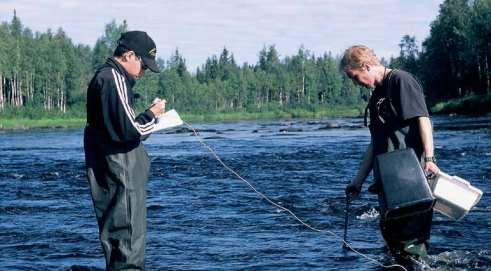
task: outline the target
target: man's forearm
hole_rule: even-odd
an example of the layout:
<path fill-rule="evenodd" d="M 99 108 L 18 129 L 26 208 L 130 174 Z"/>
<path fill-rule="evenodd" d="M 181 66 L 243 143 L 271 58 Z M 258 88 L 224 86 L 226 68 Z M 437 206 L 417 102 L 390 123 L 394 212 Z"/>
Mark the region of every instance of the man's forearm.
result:
<path fill-rule="evenodd" d="M 365 152 L 363 156 L 363 159 L 359 169 L 355 177 L 352 182 L 354 184 L 360 187 L 361 187 L 366 178 L 372 169 L 373 155 L 373 147 L 371 142 L 370 144 Z"/>
<path fill-rule="evenodd" d="M 425 157 L 434 157 L 434 151 L 433 136 L 431 123 L 429 118 L 427 117 L 419 117 L 418 120 L 418 124 L 423 147 L 423 152 L 424 150 Z"/>

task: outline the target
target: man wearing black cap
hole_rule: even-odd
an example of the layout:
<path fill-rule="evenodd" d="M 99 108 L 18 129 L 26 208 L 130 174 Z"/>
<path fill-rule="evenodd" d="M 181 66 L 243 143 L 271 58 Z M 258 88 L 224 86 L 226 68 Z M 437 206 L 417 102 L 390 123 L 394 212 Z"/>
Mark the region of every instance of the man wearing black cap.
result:
<path fill-rule="evenodd" d="M 155 60 L 156 52 L 155 42 L 143 31 L 131 31 L 122 34 L 113 55 L 96 72 L 89 84 L 87 95 L 87 125 L 84 132 L 84 142 L 87 176 L 89 182 L 102 245 L 105 256 L 107 270 L 144 270 L 144 261 L 146 226 L 146 184 L 148 177 L 150 161 L 141 141 L 146 139 L 154 129 L 155 119 L 165 112 L 165 100 L 158 99 L 149 109 L 136 116 L 133 109 L 134 95 L 132 89 L 138 78 L 142 77 L 147 68 L 154 72 L 160 72 Z"/>

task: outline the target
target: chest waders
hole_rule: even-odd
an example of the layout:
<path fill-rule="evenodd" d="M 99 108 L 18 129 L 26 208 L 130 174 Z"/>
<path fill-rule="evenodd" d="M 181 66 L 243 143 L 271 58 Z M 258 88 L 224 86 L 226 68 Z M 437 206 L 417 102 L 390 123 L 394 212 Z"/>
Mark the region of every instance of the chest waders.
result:
<path fill-rule="evenodd" d="M 401 120 L 393 103 L 392 99 L 391 90 L 392 73 L 391 71 L 379 92 L 373 93 L 365 111 L 365 125 L 369 127 L 372 138 L 374 150 L 374 161 L 376 161 L 378 155 L 405 149 L 411 149 L 415 152 L 416 160 L 422 161 L 423 152 L 421 140 L 418 138 L 419 134 L 417 126 L 408 124 Z M 433 213 L 432 208 L 433 199 L 428 199 L 427 205 L 423 211 L 418 212 L 414 212 L 410 215 L 403 215 L 394 219 L 387 219 L 388 208 L 386 196 L 390 196 L 399 197 L 396 190 L 387 192 L 390 189 L 386 187 L 382 187 L 381 175 L 376 169 L 377 165 L 374 165 L 374 171 L 375 183 L 369 187 L 369 191 L 377 193 L 380 211 L 380 230 L 385 241 L 390 250 L 395 256 L 408 254 L 413 255 L 426 256 L 426 242 L 430 237 L 431 226 Z M 401 161 L 389 160 L 387 168 L 398 169 L 407 166 Z M 367 118 L 369 112 L 370 114 L 370 125 L 367 125 Z M 409 182 L 407 187 L 401 187 L 405 189 L 411 189 Z M 422 171 L 420 163 L 418 168 Z M 409 178 L 417 178 L 417 176 L 412 176 Z M 386 194 L 384 196 L 384 188 L 386 189 Z"/>
<path fill-rule="evenodd" d="M 145 203 L 146 193 L 146 186 L 150 164 L 148 156 L 141 142 L 129 149 L 125 148 L 118 150 L 112 146 L 109 151 L 107 139 L 99 134 L 100 132 L 90 127 L 86 127 L 84 138 L 84 147 L 86 155 L 86 168 L 92 196 L 94 208 L 99 228 L 99 233 L 107 265 L 107 270 L 144 270 L 145 239 L 146 233 L 146 207 Z"/>

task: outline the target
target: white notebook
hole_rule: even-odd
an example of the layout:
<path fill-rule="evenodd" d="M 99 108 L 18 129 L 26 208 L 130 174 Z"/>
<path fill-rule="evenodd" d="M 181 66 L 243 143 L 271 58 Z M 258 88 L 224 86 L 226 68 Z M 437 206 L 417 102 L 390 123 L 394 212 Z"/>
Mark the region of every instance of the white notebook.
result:
<path fill-rule="evenodd" d="M 178 126 L 184 124 L 178 113 L 173 109 L 166 112 L 159 117 L 157 118 L 155 128 L 154 126 L 153 132 L 156 132 L 165 129 L 167 129 Z"/>

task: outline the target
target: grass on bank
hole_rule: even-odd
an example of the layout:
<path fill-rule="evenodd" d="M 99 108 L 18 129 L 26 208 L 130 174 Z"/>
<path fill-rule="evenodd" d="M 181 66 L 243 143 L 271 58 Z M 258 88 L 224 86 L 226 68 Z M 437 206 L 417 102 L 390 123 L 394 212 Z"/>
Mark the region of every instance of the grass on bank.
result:
<path fill-rule="evenodd" d="M 243 120 L 257 120 L 280 119 L 312 118 L 333 117 L 356 117 L 361 115 L 362 109 L 357 107 L 348 107 L 336 106 L 338 107 L 316 108 L 310 110 L 306 109 L 294 109 L 296 108 L 289 109 L 275 110 L 260 112 L 230 112 L 208 113 L 199 114 L 191 113 L 183 113 L 181 116 L 185 121 L 196 122 L 232 121 Z"/>
<path fill-rule="evenodd" d="M 491 112 L 491 94 L 486 95 L 474 95 L 466 96 L 461 98 L 451 99 L 447 101 L 436 103 L 431 109 L 433 113 L 440 114 L 448 114 L 452 113 L 461 114 L 486 114 Z"/>
<path fill-rule="evenodd" d="M 284 119 L 307 118 L 340 117 L 356 117 L 361 115 L 363 111 L 363 106 L 354 106 L 350 107 L 344 106 L 331 106 L 329 107 L 305 109 L 299 108 L 277 109 L 261 112 L 229 112 L 207 113 L 193 113 L 179 112 L 183 120 L 189 122 L 206 122 L 227 121 L 250 120 Z M 5 130 L 14 129 L 45 128 L 82 128 L 85 124 L 85 111 L 73 109 L 64 114 L 57 112 L 34 112 L 34 109 L 11 109 L 0 112 L 0 128 Z"/>
<path fill-rule="evenodd" d="M 61 112 L 57 110 L 47 111 L 42 108 L 36 107 L 23 107 L 19 108 L 13 107 L 9 107 L 0 111 L 0 129 L 18 129 L 41 128 L 70 128 L 83 127 L 85 124 L 85 112 L 83 107 L 70 108 L 66 113 Z"/>
<path fill-rule="evenodd" d="M 273 108 L 260 112 L 228 112 L 206 113 L 193 113 L 179 112 L 183 120 L 189 122 L 206 122 L 227 121 L 250 120 L 284 119 L 307 118 L 350 117 L 357 117 L 363 115 L 365 104 L 351 106 L 330 106 L 306 108 Z M 0 111 L 0 130 L 17 129 L 42 128 L 82 128 L 85 124 L 85 108 L 81 107 L 77 108 L 72 108 L 64 114 L 56 111 L 47 111 L 37 108 L 11 108 Z M 491 94 L 486 95 L 473 95 L 437 103 L 431 108 L 432 112 L 438 114 L 447 114 L 451 113 L 462 114 L 486 114 L 491 112 Z"/>
<path fill-rule="evenodd" d="M 60 118 L 38 119 L 18 118 L 12 119 L 8 119 L 0 118 L 0 129 L 14 129 L 18 130 L 22 129 L 39 128 L 74 128 L 83 127 L 85 124 L 85 119 L 81 118 Z"/>

